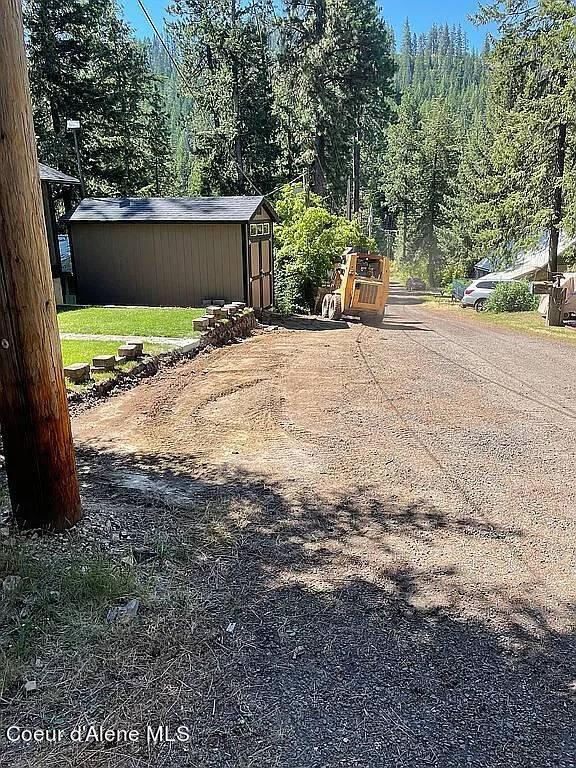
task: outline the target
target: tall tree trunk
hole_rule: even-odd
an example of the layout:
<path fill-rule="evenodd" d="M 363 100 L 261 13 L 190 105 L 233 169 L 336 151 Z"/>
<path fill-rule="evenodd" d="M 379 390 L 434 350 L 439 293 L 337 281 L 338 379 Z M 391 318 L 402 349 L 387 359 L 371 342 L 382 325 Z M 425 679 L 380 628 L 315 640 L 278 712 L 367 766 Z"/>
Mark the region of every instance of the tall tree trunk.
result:
<path fill-rule="evenodd" d="M 360 212 L 361 202 L 361 160 L 360 137 L 360 129 L 358 128 L 354 137 L 353 154 L 353 211 L 357 216 Z"/>
<path fill-rule="evenodd" d="M 325 198 L 327 190 L 325 171 L 326 164 L 325 147 L 325 136 L 319 133 L 315 140 L 315 156 L 311 171 L 313 180 L 312 187 L 313 191 L 318 195 Z"/>
<path fill-rule="evenodd" d="M 552 217 L 550 235 L 548 273 L 549 271 L 549 279 L 553 279 L 558 270 L 558 254 L 563 214 L 563 183 L 566 155 L 567 126 L 564 122 L 558 128 L 556 159 L 556 184 L 553 195 Z M 547 324 L 552 327 L 561 327 L 563 323 L 563 315 L 564 293 L 562 288 L 558 285 L 558 281 L 554 280 L 554 284 L 551 290 L 547 319 Z"/>

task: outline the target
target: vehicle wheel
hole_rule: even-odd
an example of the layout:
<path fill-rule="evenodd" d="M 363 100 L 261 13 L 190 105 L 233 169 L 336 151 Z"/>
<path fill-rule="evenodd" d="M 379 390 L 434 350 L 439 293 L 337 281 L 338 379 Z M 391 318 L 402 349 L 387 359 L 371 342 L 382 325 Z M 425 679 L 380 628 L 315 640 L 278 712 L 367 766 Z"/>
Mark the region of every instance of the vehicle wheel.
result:
<path fill-rule="evenodd" d="M 340 320 L 342 315 L 342 307 L 341 298 L 340 294 L 336 293 L 331 295 L 331 298 L 328 316 L 330 320 Z"/>
<path fill-rule="evenodd" d="M 475 304 L 475 309 L 477 312 L 481 312 L 485 311 L 485 307 L 486 305 L 487 299 L 479 299 Z"/>
<path fill-rule="evenodd" d="M 324 298 L 322 304 L 322 310 L 321 314 L 322 318 L 329 318 L 329 313 L 330 305 L 332 298 L 332 294 L 327 294 Z"/>

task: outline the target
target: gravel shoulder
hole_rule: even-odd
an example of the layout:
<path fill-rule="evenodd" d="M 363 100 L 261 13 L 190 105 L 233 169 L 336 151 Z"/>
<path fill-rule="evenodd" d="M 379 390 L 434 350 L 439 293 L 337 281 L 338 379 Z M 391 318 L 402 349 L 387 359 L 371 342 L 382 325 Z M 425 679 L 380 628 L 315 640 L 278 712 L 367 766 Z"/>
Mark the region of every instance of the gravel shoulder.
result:
<path fill-rule="evenodd" d="M 575 766 L 575 488 L 573 483 L 576 361 L 570 347 L 489 327 L 415 303 L 398 293 L 382 328 L 308 323 L 256 336 L 243 343 L 189 360 L 79 415 L 73 420 L 88 513 L 87 532 L 117 518 L 132 549 L 141 550 L 150 531 L 179 546 L 159 562 L 142 566 L 160 599 L 146 607 L 125 643 L 125 653 L 98 656 L 98 663 L 86 662 L 73 690 L 35 698 L 34 717 L 47 720 L 59 709 L 71 723 L 80 709 L 91 722 L 108 712 L 118 727 L 136 723 L 190 724 L 194 738 L 185 744 L 84 749 L 81 765 L 316 768 L 352 767 L 539 768 Z M 79 758 L 77 746 L 10 752 L 11 766 L 51 766 Z M 4 715 L 22 716 L 31 711 L 29 701 L 15 698 Z"/>

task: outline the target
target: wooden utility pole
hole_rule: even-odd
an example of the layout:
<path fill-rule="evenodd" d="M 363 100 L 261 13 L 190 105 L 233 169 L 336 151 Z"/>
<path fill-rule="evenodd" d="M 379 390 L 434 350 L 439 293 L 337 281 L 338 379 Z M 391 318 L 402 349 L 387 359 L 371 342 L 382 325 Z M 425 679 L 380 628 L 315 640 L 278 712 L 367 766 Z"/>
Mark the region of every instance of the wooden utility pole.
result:
<path fill-rule="evenodd" d="M 13 516 L 24 526 L 61 530 L 75 523 L 82 516 L 64 379 L 53 289 L 41 197 L 20 0 L 1 0 L 0 5 L 0 420 Z"/>
<path fill-rule="evenodd" d="M 553 283 L 550 294 L 547 321 L 548 326 L 555 327 L 561 327 L 563 323 L 564 293 L 558 278 L 558 255 L 561 225 L 563 216 L 563 184 L 566 155 L 567 126 L 564 122 L 558 126 L 558 132 L 556 158 L 556 185 L 554 190 L 551 229 L 550 233 L 548 277 Z"/>

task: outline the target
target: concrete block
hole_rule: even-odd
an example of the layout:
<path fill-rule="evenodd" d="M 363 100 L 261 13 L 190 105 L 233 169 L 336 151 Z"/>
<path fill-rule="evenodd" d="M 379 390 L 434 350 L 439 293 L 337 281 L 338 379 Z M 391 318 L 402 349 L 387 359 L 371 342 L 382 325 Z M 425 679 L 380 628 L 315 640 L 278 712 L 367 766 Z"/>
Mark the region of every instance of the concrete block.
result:
<path fill-rule="evenodd" d="M 68 366 L 64 367 L 64 377 L 73 383 L 81 384 L 79 383 L 86 383 L 90 381 L 90 363 L 76 363 Z"/>
<path fill-rule="evenodd" d="M 202 317 L 193 320 L 193 328 L 195 332 L 201 331 L 205 331 L 209 329 L 210 325 L 210 317 Z"/>
<path fill-rule="evenodd" d="M 206 316 L 209 321 L 209 326 L 210 328 L 215 327 L 218 321 L 218 320 L 215 315 L 206 315 Z"/>
<path fill-rule="evenodd" d="M 213 316 L 222 310 L 220 306 L 212 305 L 211 305 L 207 307 L 205 312 L 207 316 Z"/>
<path fill-rule="evenodd" d="M 130 346 L 134 346 L 137 350 L 136 354 L 136 358 L 139 358 L 143 356 L 143 342 L 130 342 Z"/>
<path fill-rule="evenodd" d="M 92 365 L 94 370 L 103 371 L 113 371 L 115 367 L 116 363 L 116 355 L 102 355 L 100 356 L 95 356 L 92 361 Z"/>
<path fill-rule="evenodd" d="M 246 303 L 244 302 L 239 301 L 237 302 L 232 302 L 232 304 L 238 308 L 238 310 L 242 311 L 243 310 L 246 308 Z"/>
<path fill-rule="evenodd" d="M 229 316 L 233 316 L 237 314 L 238 313 L 238 309 L 235 305 L 231 304 L 227 304 L 222 308 L 226 311 L 227 311 Z"/>
<path fill-rule="evenodd" d="M 226 303 L 226 301 L 222 300 L 213 300 L 212 304 L 216 306 L 223 307 Z"/>
<path fill-rule="evenodd" d="M 122 346 L 118 350 L 118 356 L 123 357 L 129 360 L 134 360 L 138 358 L 139 354 L 139 349 L 137 345 L 133 344 L 127 344 Z"/>
<path fill-rule="evenodd" d="M 115 357 L 116 365 L 122 365 L 126 363 L 127 362 L 127 358 L 125 356 L 121 356 L 119 355 Z"/>

